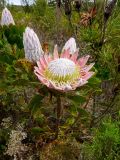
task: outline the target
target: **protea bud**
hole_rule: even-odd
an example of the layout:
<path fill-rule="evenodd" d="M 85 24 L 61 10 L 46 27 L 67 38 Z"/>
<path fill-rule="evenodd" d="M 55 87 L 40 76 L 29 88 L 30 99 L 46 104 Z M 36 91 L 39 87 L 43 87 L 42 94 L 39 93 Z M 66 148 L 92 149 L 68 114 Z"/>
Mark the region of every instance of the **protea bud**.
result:
<path fill-rule="evenodd" d="M 2 12 L 1 23 L 2 27 L 4 25 L 9 26 L 10 24 L 15 25 L 15 23 L 11 13 L 7 8 L 4 8 Z"/>
<path fill-rule="evenodd" d="M 71 16 L 72 9 L 71 6 L 71 1 L 70 0 L 66 0 L 65 3 L 65 15 L 70 16 Z"/>
<path fill-rule="evenodd" d="M 62 51 L 64 52 L 64 50 L 68 50 L 69 49 L 70 50 L 70 54 L 74 54 L 76 52 L 77 48 L 76 47 L 76 43 L 75 39 L 71 37 L 65 44 Z"/>
<path fill-rule="evenodd" d="M 43 52 L 40 42 L 36 33 L 31 28 L 27 27 L 25 30 L 25 32 L 23 34 L 23 42 L 25 53 L 25 58 L 30 61 L 33 62 L 33 63 L 38 61 L 43 54 Z"/>
<path fill-rule="evenodd" d="M 57 7 L 59 7 L 60 9 L 61 5 L 61 0 L 57 0 L 56 3 L 57 1 Z"/>
<path fill-rule="evenodd" d="M 75 8 L 77 12 L 80 12 L 80 9 L 82 4 L 81 0 L 75 0 Z"/>
<path fill-rule="evenodd" d="M 117 1 L 118 0 L 113 0 L 109 2 L 105 9 L 104 14 L 104 23 L 105 21 L 105 24 L 111 15 Z"/>

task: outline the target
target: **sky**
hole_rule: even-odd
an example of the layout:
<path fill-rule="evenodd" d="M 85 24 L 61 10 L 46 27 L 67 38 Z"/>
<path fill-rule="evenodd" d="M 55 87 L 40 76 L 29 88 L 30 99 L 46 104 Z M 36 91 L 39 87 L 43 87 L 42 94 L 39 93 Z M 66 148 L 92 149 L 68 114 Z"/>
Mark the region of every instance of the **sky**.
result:
<path fill-rule="evenodd" d="M 9 4 L 21 5 L 21 1 L 23 0 L 8 0 L 6 1 L 10 3 Z M 29 0 L 29 4 L 32 4 L 33 0 Z"/>
<path fill-rule="evenodd" d="M 20 5 L 21 4 L 21 0 L 9 0 L 10 5 L 12 3 L 13 4 Z"/>

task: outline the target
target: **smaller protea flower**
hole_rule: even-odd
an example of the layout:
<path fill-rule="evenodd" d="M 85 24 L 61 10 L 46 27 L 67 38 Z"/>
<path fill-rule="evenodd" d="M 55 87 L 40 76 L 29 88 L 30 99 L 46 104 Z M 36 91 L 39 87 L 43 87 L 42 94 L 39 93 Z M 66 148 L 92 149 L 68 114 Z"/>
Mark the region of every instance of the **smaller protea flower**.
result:
<path fill-rule="evenodd" d="M 9 24 L 15 25 L 15 23 L 11 13 L 7 8 L 4 8 L 2 12 L 1 23 L 2 26 L 6 25 L 7 26 L 11 25 Z"/>
<path fill-rule="evenodd" d="M 75 90 L 76 88 L 81 86 L 87 83 L 89 78 L 95 73 L 91 71 L 88 71 L 93 67 L 94 63 L 87 65 L 86 64 L 89 58 L 89 55 L 78 59 L 78 51 L 76 51 L 72 56 L 69 49 L 64 51 L 59 57 L 58 53 L 57 46 L 55 46 L 53 57 L 52 57 L 49 55 L 45 55 L 42 57 L 40 59 L 37 63 L 37 68 L 36 66 L 34 72 L 40 81 L 49 88 L 57 90 L 64 92 L 72 90 Z"/>
<path fill-rule="evenodd" d="M 69 49 L 70 50 L 70 54 L 74 54 L 76 52 L 77 48 L 76 47 L 76 43 L 75 39 L 71 37 L 65 44 L 62 50 L 64 53 L 64 49 L 65 50 Z"/>
<path fill-rule="evenodd" d="M 23 42 L 25 53 L 25 58 L 30 61 L 33 62 L 33 63 L 38 61 L 43 54 L 43 52 L 39 39 L 36 34 L 31 28 L 27 27 L 25 30 L 24 34 L 23 35 Z"/>

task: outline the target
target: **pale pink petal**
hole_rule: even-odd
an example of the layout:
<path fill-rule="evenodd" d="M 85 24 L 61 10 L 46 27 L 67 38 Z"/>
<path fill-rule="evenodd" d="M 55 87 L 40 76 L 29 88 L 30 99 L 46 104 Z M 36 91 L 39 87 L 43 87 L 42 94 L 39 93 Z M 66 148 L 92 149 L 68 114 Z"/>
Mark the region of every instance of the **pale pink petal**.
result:
<path fill-rule="evenodd" d="M 67 91 L 74 90 L 71 85 L 67 85 L 64 87 L 64 91 Z"/>
<path fill-rule="evenodd" d="M 56 44 L 54 48 L 54 54 L 53 52 L 54 59 L 55 59 L 59 58 L 58 49 Z"/>
<path fill-rule="evenodd" d="M 37 61 L 37 65 L 40 70 L 44 70 L 44 69 L 41 64 L 40 61 Z"/>
<path fill-rule="evenodd" d="M 70 49 L 66 49 L 68 50 L 63 50 L 65 51 L 61 54 L 60 58 L 66 58 L 70 57 Z"/>
<path fill-rule="evenodd" d="M 39 61 L 37 61 L 37 65 L 40 69 L 41 67 L 41 65 Z"/>
<path fill-rule="evenodd" d="M 59 86 L 56 86 L 56 85 L 53 81 L 49 81 L 49 88 L 50 88 L 63 92 L 71 90 L 73 90 L 71 86 L 69 85 L 57 87 Z"/>
<path fill-rule="evenodd" d="M 43 70 L 35 66 L 34 68 L 35 69 L 33 70 L 39 74 L 43 75 Z"/>
<path fill-rule="evenodd" d="M 49 81 L 42 76 L 37 73 L 34 71 L 35 74 L 40 81 L 44 84 L 48 86 L 49 85 Z"/>
<path fill-rule="evenodd" d="M 55 89 L 56 89 L 56 85 L 51 81 L 49 81 L 49 87 Z"/>
<path fill-rule="evenodd" d="M 82 71 L 88 72 L 94 65 L 96 63 L 92 63 L 89 65 L 87 65 L 82 68 Z"/>
<path fill-rule="evenodd" d="M 94 72 L 86 72 L 86 73 L 83 77 L 82 75 L 82 79 L 86 81 L 90 78 L 96 73 Z"/>
<path fill-rule="evenodd" d="M 81 58 L 78 60 L 78 65 L 79 63 L 80 67 L 83 67 L 87 62 L 90 56 L 88 55 L 86 56 L 85 56 Z"/>
<path fill-rule="evenodd" d="M 77 62 L 78 54 L 79 50 L 77 50 L 71 57 L 70 59 L 76 63 Z"/>
<path fill-rule="evenodd" d="M 47 60 L 49 62 L 53 60 L 54 59 L 50 56 L 52 55 L 48 55 Z"/>
<path fill-rule="evenodd" d="M 53 81 L 49 81 L 49 87 L 54 89 L 57 90 L 62 90 L 62 88 L 57 86 L 56 85 Z"/>
<path fill-rule="evenodd" d="M 88 83 L 88 81 L 84 81 L 81 83 L 80 81 L 77 87 L 83 86 L 84 85 Z"/>
<path fill-rule="evenodd" d="M 76 89 L 76 88 L 81 86 L 89 82 L 83 79 L 84 78 L 79 78 L 78 81 L 73 87 Z"/>
<path fill-rule="evenodd" d="M 43 57 L 41 57 L 40 60 L 39 60 L 42 68 L 45 69 L 47 65 Z"/>
<path fill-rule="evenodd" d="M 47 66 L 49 62 L 48 61 L 48 55 L 44 55 L 43 58 L 45 65 Z"/>

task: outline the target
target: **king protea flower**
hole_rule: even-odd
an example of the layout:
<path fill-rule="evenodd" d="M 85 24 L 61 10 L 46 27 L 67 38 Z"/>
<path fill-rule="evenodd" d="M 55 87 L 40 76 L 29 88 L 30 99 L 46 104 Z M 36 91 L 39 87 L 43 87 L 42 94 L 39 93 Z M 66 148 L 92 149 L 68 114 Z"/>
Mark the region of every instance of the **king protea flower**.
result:
<path fill-rule="evenodd" d="M 33 62 L 37 62 L 43 54 L 43 51 L 38 37 L 35 32 L 31 28 L 27 27 L 25 30 L 24 34 L 23 35 L 23 41 L 25 53 L 25 58 L 30 61 Z"/>
<path fill-rule="evenodd" d="M 76 43 L 75 39 L 72 37 L 65 43 L 65 44 L 62 50 L 64 53 L 64 49 L 65 50 L 69 49 L 70 50 L 70 54 L 74 54 L 76 51 L 77 50 Z"/>
<path fill-rule="evenodd" d="M 64 92 L 72 90 L 75 90 L 76 88 L 81 86 L 87 83 L 89 78 L 95 73 L 91 71 L 89 71 L 93 66 L 95 64 L 91 63 L 90 65 L 86 65 L 87 62 L 90 56 L 88 55 L 81 58 L 78 58 L 78 51 L 76 51 L 72 56 L 70 53 L 70 49 L 66 50 L 59 56 L 57 48 L 57 46 L 55 46 L 53 57 L 52 57 L 49 55 L 45 55 L 42 57 L 40 59 L 37 63 L 37 67 L 35 67 L 34 72 L 42 84 L 46 85 L 47 87 L 52 89 L 57 90 Z"/>
<path fill-rule="evenodd" d="M 1 23 L 2 26 L 6 25 L 7 26 L 11 25 L 9 24 L 15 25 L 15 23 L 11 13 L 7 8 L 4 8 L 2 12 Z"/>

